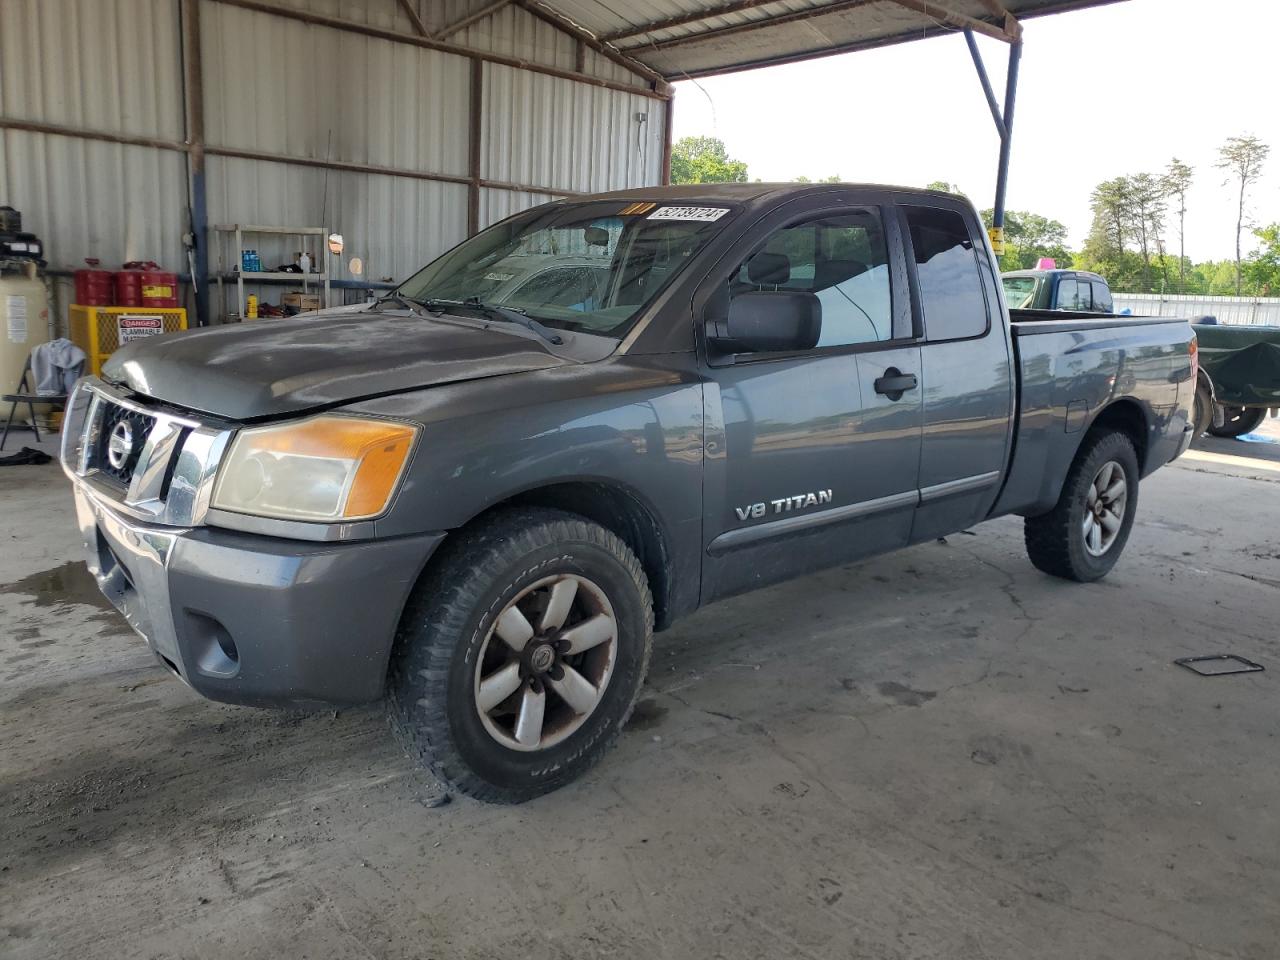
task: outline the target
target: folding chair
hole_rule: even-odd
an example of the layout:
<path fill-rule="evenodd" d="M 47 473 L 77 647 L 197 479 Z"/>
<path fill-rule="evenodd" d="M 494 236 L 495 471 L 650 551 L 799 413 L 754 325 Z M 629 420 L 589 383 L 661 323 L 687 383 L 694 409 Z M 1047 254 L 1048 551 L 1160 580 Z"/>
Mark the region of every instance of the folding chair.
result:
<path fill-rule="evenodd" d="M 29 380 L 31 373 L 31 359 L 28 355 L 19 383 L 17 393 L 5 394 L 0 398 L 0 402 L 7 402 L 11 404 L 0 441 L 0 452 L 4 449 L 19 404 L 24 404 L 28 407 L 30 429 L 34 432 L 36 442 L 40 443 L 40 433 L 34 409 L 35 404 L 48 404 L 64 410 L 68 398 L 67 394 L 41 395 L 33 392 Z M 19 429 L 27 426 L 19 424 Z"/>

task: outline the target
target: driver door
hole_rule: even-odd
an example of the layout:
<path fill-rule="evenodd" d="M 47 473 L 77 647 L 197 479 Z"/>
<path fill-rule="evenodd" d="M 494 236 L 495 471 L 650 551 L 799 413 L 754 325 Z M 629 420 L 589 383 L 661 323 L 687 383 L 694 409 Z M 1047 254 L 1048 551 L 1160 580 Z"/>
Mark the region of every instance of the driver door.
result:
<path fill-rule="evenodd" d="M 734 297 L 751 291 L 788 290 L 812 292 L 821 304 L 822 324 L 817 344 L 808 350 L 716 358 L 709 349 L 705 408 L 708 440 L 704 492 L 704 602 L 907 545 L 916 506 L 922 427 L 920 348 L 914 330 L 896 217 L 885 215 L 877 204 L 821 203 L 794 204 L 751 250 L 708 279 L 705 312 L 724 311 Z M 914 387 L 898 378 L 916 378 Z"/>

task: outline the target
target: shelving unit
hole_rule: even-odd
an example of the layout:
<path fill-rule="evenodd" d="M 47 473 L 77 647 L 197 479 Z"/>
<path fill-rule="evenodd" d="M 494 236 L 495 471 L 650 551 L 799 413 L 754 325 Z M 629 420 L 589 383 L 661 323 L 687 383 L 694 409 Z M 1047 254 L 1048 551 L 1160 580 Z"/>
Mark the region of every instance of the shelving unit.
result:
<path fill-rule="evenodd" d="M 217 238 L 218 264 L 216 277 L 222 297 L 223 315 L 227 316 L 225 283 L 232 282 L 236 283 L 236 318 L 244 318 L 246 306 L 245 284 L 283 284 L 301 287 L 304 293 L 323 288 L 322 307 L 331 306 L 330 275 L 328 270 L 329 256 L 327 246 L 328 228 L 231 224 L 212 226 Z M 322 271 L 305 274 L 282 271 L 245 272 L 241 268 L 241 253 L 245 248 L 245 236 L 264 236 L 296 239 L 298 249 L 309 254 L 313 264 L 321 266 Z"/>

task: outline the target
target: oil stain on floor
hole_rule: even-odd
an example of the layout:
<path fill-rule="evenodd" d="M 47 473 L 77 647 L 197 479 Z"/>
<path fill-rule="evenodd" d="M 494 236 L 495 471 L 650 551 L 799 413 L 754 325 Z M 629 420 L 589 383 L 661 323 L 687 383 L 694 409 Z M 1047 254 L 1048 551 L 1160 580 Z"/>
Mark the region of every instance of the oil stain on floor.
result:
<path fill-rule="evenodd" d="M 100 591 L 94 578 L 83 561 L 69 561 L 56 567 L 35 573 L 13 583 L 0 588 L 0 594 L 18 594 L 30 597 L 33 604 L 39 608 L 63 604 L 82 604 L 105 610 L 115 610 L 107 599 Z"/>

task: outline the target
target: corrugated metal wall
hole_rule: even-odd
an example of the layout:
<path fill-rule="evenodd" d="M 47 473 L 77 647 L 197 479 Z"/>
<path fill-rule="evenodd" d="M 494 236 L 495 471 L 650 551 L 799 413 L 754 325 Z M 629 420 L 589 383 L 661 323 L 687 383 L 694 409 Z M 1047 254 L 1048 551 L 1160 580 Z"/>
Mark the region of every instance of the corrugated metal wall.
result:
<path fill-rule="evenodd" d="M 3 0 L 0 4 L 0 117 L 67 126 L 180 142 L 183 137 L 182 83 L 177 6 L 170 0 Z M 185 155 L 178 152 L 0 128 L 0 201 L 22 210 L 26 228 L 44 238 L 51 260 L 59 266 L 81 266 L 85 257 L 100 256 L 107 262 L 163 258 L 178 269 L 186 205 Z"/>
<path fill-rule="evenodd" d="M 402 278 L 465 236 L 468 218 L 470 58 L 208 0 L 200 2 L 209 222 L 326 226 L 347 238 L 340 280 L 351 255 L 365 260 L 364 279 Z M 43 237 L 51 267 L 71 270 L 93 255 L 111 267 L 128 259 L 153 259 L 183 273 L 188 267 L 181 237 L 188 227 L 180 0 L 0 0 L 0 119 L 162 141 L 160 146 L 119 144 L 76 136 L 0 128 L 0 201 L 22 210 L 27 228 Z M 478 194 L 481 227 L 553 196 L 657 183 L 661 176 L 664 101 L 485 61 L 482 66 L 481 180 L 539 190 L 503 189 L 486 183 Z M 450 44 L 572 71 L 645 90 L 646 80 L 586 49 L 568 34 L 514 6 L 447 37 Z M 281 6 L 412 35 L 415 28 L 396 0 L 274 0 Z M 486 0 L 418 0 L 419 17 L 434 31 L 486 5 Z M 284 260 L 292 251 L 263 242 L 258 246 L 266 261 Z M 373 170 L 328 169 L 289 160 L 366 166 Z M 269 155 L 258 159 L 219 155 L 219 149 Z M 219 251 L 210 243 L 210 269 L 217 270 Z"/>
<path fill-rule="evenodd" d="M 542 186 L 572 192 L 597 192 L 622 186 L 657 182 L 661 164 L 662 126 L 659 104 L 648 98 L 603 88 L 595 88 L 493 64 L 486 64 L 483 102 L 486 125 L 482 151 L 484 175 L 488 179 Z"/>
<path fill-rule="evenodd" d="M 1280 326 L 1280 298 L 1143 294 L 1130 294 L 1114 293 L 1114 304 L 1117 311 L 1128 309 L 1136 316 L 1194 317 L 1215 316 L 1220 323 L 1235 325 L 1269 325 Z"/>

